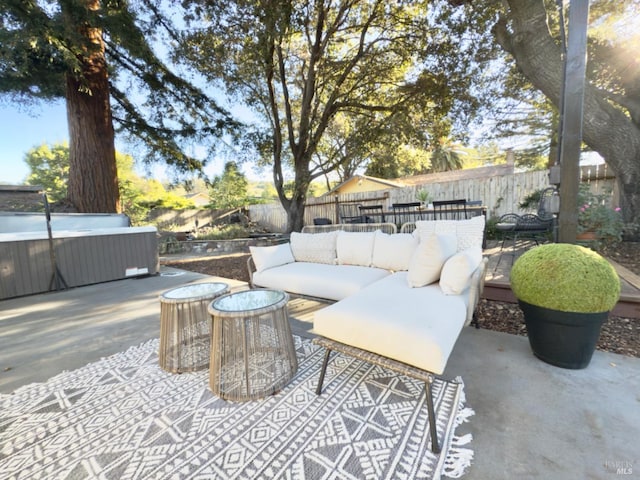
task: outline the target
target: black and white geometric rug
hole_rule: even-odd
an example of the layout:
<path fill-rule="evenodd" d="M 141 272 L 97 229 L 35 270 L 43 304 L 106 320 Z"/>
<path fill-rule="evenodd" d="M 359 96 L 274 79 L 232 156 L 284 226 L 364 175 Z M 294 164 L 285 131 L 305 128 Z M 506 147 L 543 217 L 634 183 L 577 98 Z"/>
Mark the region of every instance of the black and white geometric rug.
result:
<path fill-rule="evenodd" d="M 464 406 L 463 384 L 435 381 L 434 390 L 438 430 L 444 451 L 438 456 L 431 453 L 423 383 L 361 361 L 334 353 L 331 358 L 322 395 L 314 394 L 324 351 L 309 341 L 294 337 L 300 366 L 295 378 L 278 394 L 256 402 L 231 403 L 214 396 L 208 388 L 208 370 L 178 375 L 165 372 L 158 365 L 158 339 L 70 372 L 65 372 L 44 383 L 25 386 L 10 395 L 0 395 L 0 477 L 10 479 L 251 479 L 417 479 L 461 476 L 472 461 L 473 452 L 466 447 L 471 435 L 456 437 L 454 429 L 474 413 Z"/>

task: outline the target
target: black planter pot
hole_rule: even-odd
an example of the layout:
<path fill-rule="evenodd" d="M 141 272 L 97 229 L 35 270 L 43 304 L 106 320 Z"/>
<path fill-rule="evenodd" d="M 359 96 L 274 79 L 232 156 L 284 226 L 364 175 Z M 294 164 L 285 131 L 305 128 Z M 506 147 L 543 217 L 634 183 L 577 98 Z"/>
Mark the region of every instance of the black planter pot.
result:
<path fill-rule="evenodd" d="M 563 312 L 533 305 L 519 300 L 519 307 L 523 310 L 530 344 L 533 352 L 536 356 L 545 362 L 555 366 L 571 369 L 581 369 L 587 367 L 590 362 L 600 334 L 601 327 L 610 312 L 589 313 Z"/>

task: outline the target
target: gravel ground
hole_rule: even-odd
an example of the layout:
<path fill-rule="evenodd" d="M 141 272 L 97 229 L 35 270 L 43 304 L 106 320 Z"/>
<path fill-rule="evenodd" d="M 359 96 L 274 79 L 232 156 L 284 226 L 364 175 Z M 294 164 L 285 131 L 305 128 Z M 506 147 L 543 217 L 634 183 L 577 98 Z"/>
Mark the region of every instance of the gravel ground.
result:
<path fill-rule="evenodd" d="M 603 326 L 597 348 L 601 350 L 640 358 L 640 319 L 634 319 L 611 316 Z M 249 281 L 246 266 L 248 254 L 235 254 L 225 256 L 202 258 L 171 260 L 163 261 L 165 265 L 205 274 L 214 275 L 245 281 Z M 482 299 L 479 304 L 477 312 L 481 328 L 525 336 L 527 334 L 522 312 L 516 304 L 492 301 Z M 623 242 L 613 247 L 608 248 L 604 252 L 608 257 L 640 276 L 640 242 Z"/>

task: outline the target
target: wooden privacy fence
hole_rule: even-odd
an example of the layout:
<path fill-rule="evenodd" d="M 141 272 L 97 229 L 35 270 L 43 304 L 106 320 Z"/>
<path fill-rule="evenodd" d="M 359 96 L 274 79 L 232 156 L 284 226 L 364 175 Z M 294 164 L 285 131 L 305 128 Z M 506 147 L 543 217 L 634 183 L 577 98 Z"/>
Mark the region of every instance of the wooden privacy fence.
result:
<path fill-rule="evenodd" d="M 385 211 L 390 211 L 393 203 L 417 202 L 417 191 L 428 190 L 432 200 L 442 200 L 465 199 L 469 201 L 478 201 L 487 208 L 488 218 L 498 217 L 506 213 L 525 213 L 518 205 L 531 193 L 549 186 L 549 170 L 540 170 L 500 175 L 468 177 L 450 181 L 431 182 L 399 188 L 376 191 L 324 196 L 308 199 L 305 211 L 305 225 L 312 225 L 315 218 L 326 218 L 335 223 L 339 223 L 339 204 L 382 205 Z M 287 224 L 286 213 L 280 203 L 253 205 L 248 207 L 251 221 L 257 223 L 273 232 L 285 232 Z M 581 181 L 589 183 L 592 191 L 599 193 L 614 191 L 613 204 L 617 205 L 614 186 L 616 180 L 605 166 L 589 166 L 581 168 Z M 487 170 L 477 169 L 483 172 Z"/>
<path fill-rule="evenodd" d="M 315 218 L 327 218 L 334 223 L 338 223 L 338 205 L 347 203 L 366 205 L 382 205 L 385 211 L 389 211 L 394 203 L 416 202 L 417 191 L 428 190 L 432 200 L 466 199 L 470 201 L 481 201 L 487 208 L 489 218 L 512 212 L 519 212 L 518 204 L 529 194 L 548 185 L 548 172 L 544 170 L 483 178 L 471 178 L 445 182 L 425 184 L 371 192 L 364 192 L 336 195 L 328 195 L 308 199 L 305 211 L 305 225 L 312 225 Z M 282 232 L 286 230 L 287 220 L 286 213 L 279 203 L 252 205 L 248 207 L 250 219 L 273 232 Z"/>
<path fill-rule="evenodd" d="M 152 209 L 147 216 L 147 221 L 157 226 L 158 230 L 181 230 L 190 231 L 207 226 L 229 223 L 233 223 L 233 217 L 243 213 L 244 207 L 240 208 L 232 208 L 216 210 L 208 209 L 188 209 L 184 210 L 162 209 Z"/>

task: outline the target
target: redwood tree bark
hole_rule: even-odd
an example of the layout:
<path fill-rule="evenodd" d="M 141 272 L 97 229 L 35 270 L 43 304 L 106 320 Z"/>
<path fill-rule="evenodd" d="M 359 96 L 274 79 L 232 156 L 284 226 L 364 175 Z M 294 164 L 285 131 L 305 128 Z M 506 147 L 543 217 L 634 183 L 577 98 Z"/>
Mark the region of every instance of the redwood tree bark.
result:
<path fill-rule="evenodd" d="M 114 142 L 114 131 L 110 106 L 109 83 L 102 29 L 86 24 L 79 27 L 79 31 L 88 41 L 83 53 L 78 56 L 82 71 L 77 77 L 72 73 L 67 74 L 66 87 L 66 96 L 67 116 L 70 140 L 69 151 L 70 164 L 67 197 L 79 212 L 96 213 L 118 213 L 122 210 L 120 205 Z M 86 8 L 91 11 L 97 11 L 100 7 L 100 0 L 86 0 Z"/>
<path fill-rule="evenodd" d="M 588 78 L 585 87 L 583 123 L 583 141 L 602 156 L 615 173 L 620 195 L 620 205 L 626 223 L 638 222 L 640 218 L 640 126 L 624 107 L 613 101 L 613 96 L 589 83 Z M 501 46 L 515 58 L 518 67 L 530 82 L 558 106 L 560 101 L 562 74 L 561 52 L 550 33 L 547 22 L 547 14 L 543 0 L 507 0 L 508 8 L 505 17 L 501 18 L 494 28 L 494 33 Z"/>

